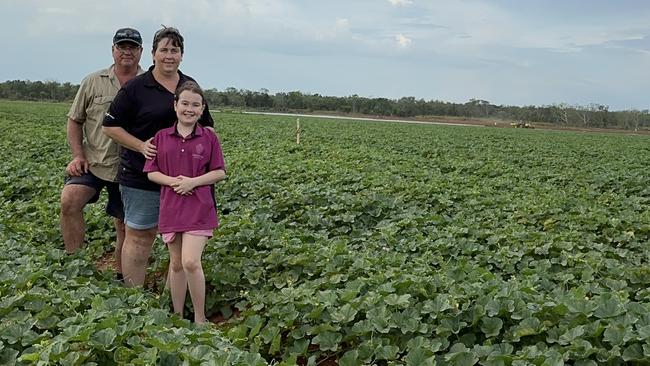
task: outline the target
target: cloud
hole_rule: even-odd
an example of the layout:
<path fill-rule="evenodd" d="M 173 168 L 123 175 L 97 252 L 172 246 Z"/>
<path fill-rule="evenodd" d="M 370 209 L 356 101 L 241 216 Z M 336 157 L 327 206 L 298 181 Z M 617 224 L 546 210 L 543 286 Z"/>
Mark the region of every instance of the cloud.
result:
<path fill-rule="evenodd" d="M 399 34 L 395 36 L 395 39 L 400 47 L 405 48 L 409 47 L 412 43 L 412 39 L 408 38 L 402 34 Z"/>
<path fill-rule="evenodd" d="M 610 100 L 642 100 L 643 93 L 625 94 L 625 88 L 607 88 L 617 80 L 623 85 L 636 83 L 634 90 L 643 90 L 650 82 L 644 71 L 650 57 L 650 10 L 642 0 L 596 1 L 585 8 L 582 2 L 533 0 L 529 1 L 459 0 L 437 1 L 391 0 L 377 4 L 376 0 L 305 2 L 290 0 L 139 0 L 119 0 L 91 2 L 84 0 L 22 0 L 0 11 L 0 22 L 21 37 L 9 37 L 0 42 L 7 49 L 15 49 L 17 57 L 8 58 L 0 69 L 10 78 L 54 79 L 76 81 L 105 61 L 113 32 L 124 25 L 140 29 L 147 44 L 161 23 L 179 28 L 186 39 L 188 52 L 183 68 L 209 81 L 208 86 L 219 85 L 227 80 L 230 85 L 255 89 L 261 86 L 273 89 L 304 88 L 326 93 L 336 79 L 327 72 L 341 72 L 341 64 L 354 75 L 365 75 L 372 63 L 380 76 L 383 70 L 404 70 L 399 79 L 405 81 L 401 89 L 386 80 L 367 88 L 369 94 L 403 93 L 428 96 L 432 90 L 405 82 L 410 78 L 418 81 L 425 72 L 437 78 L 450 73 L 469 81 L 455 88 L 449 86 L 440 89 L 438 97 L 467 99 L 474 97 L 511 103 L 542 103 L 550 98 L 531 95 L 526 99 L 520 90 L 507 96 L 502 80 L 515 78 L 523 82 L 515 87 L 523 89 L 528 84 L 557 93 L 558 88 L 543 83 L 546 79 L 558 84 L 565 80 L 603 80 L 601 89 L 617 90 L 622 95 Z M 580 93 L 589 96 L 598 88 L 590 87 L 583 91 L 577 86 L 564 95 L 557 95 L 551 99 L 577 103 Z M 75 52 L 59 45 L 62 38 L 72 46 L 82 44 L 88 59 L 81 62 L 74 58 Z M 60 53 L 57 65 L 39 66 L 44 55 Z M 314 62 L 321 62 L 318 75 L 313 74 Z M 483 89 L 467 88 L 472 80 Z M 337 87 L 338 93 L 347 93 L 345 86 Z M 361 92 L 355 83 L 348 91 Z M 245 59 L 249 67 L 240 72 Z M 239 70 L 225 73 L 216 70 L 231 70 Z"/>
<path fill-rule="evenodd" d="M 50 15 L 72 15 L 76 13 L 74 10 L 65 8 L 47 8 L 40 10 L 43 13 Z"/>
<path fill-rule="evenodd" d="M 349 28 L 349 20 L 345 18 L 337 18 L 336 21 L 336 29 L 342 31 L 347 31 Z"/>
<path fill-rule="evenodd" d="M 387 0 L 394 6 L 405 6 L 410 5 L 414 2 L 411 0 Z"/>

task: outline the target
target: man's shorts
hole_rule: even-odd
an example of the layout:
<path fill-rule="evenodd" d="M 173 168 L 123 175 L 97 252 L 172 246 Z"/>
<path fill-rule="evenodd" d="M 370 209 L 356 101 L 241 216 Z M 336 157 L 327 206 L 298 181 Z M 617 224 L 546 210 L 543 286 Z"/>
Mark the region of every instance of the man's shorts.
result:
<path fill-rule="evenodd" d="M 124 205 L 125 221 L 126 226 L 133 229 L 142 230 L 152 229 L 158 225 L 158 221 L 160 201 L 160 192 L 138 189 L 121 185 L 119 187 Z"/>
<path fill-rule="evenodd" d="M 66 176 L 65 181 L 65 185 L 75 184 L 87 186 L 95 189 L 96 193 L 87 203 L 93 203 L 97 202 L 100 196 L 101 191 L 105 186 L 108 193 L 108 200 L 105 211 L 109 215 L 119 219 L 124 219 L 124 209 L 119 189 L 118 183 L 103 180 L 89 172 L 79 176 Z"/>

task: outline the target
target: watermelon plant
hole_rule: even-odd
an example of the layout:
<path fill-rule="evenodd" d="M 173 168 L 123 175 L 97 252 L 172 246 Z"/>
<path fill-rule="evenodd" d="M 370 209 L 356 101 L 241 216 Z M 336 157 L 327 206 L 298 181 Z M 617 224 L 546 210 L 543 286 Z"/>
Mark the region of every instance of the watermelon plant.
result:
<path fill-rule="evenodd" d="M 650 250 L 650 221 L 648 177 L 649 140 L 647 136 L 326 120 L 301 117 L 301 144 L 295 144 L 295 118 L 218 113 L 214 115 L 228 166 L 228 179 L 217 187 L 217 199 L 222 225 L 205 250 L 203 261 L 208 286 L 207 311 L 227 320 L 211 327 L 196 327 L 169 314 L 168 298 L 158 290 L 126 290 L 111 280 L 111 274 L 96 270 L 94 261 L 112 248 L 111 227 L 98 204 L 87 209 L 89 227 L 86 250 L 74 256 L 64 256 L 58 226 L 58 196 L 68 155 L 63 128 L 67 106 L 60 104 L 0 102 L 0 125 L 4 131 L 0 153 L 0 194 L 3 216 L 0 226 L 0 358 L 10 363 L 115 364 L 186 363 L 246 364 L 319 365 L 554 365 L 647 364 L 650 357 Z M 157 244 L 149 273 L 165 273 L 167 262 L 165 248 Z"/>

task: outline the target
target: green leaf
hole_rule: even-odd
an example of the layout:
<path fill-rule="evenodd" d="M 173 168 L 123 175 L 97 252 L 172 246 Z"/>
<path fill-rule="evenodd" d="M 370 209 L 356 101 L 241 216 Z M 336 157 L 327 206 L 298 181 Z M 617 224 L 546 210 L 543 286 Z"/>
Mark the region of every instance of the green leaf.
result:
<path fill-rule="evenodd" d="M 451 318 L 445 318 L 440 321 L 438 328 L 438 333 L 442 334 L 446 332 L 450 332 L 454 334 L 459 334 L 468 324 L 465 322 L 460 320 L 460 316 L 455 316 Z"/>
<path fill-rule="evenodd" d="M 607 326 L 605 331 L 603 340 L 613 345 L 622 345 L 625 341 L 626 336 L 629 331 L 623 324 L 614 323 Z"/>
<path fill-rule="evenodd" d="M 456 366 L 471 366 L 477 363 L 479 359 L 471 350 L 467 349 L 465 345 L 458 343 L 457 342 L 450 350 L 448 354 L 444 356 L 445 360 L 451 365 Z"/>
<path fill-rule="evenodd" d="M 113 344 L 116 338 L 116 332 L 112 329 L 103 329 L 91 335 L 90 339 L 91 343 L 101 346 L 103 349 L 108 350 L 112 349 Z"/>
<path fill-rule="evenodd" d="M 51 354 L 49 355 L 56 357 L 61 357 L 69 352 L 70 348 L 70 343 L 62 340 L 58 340 L 51 343 Z"/>
<path fill-rule="evenodd" d="M 66 366 L 74 366 L 80 364 L 80 360 L 82 360 L 82 356 L 77 352 L 69 352 L 61 361 L 61 365 Z"/>
<path fill-rule="evenodd" d="M 370 320 L 366 319 L 358 321 L 352 326 L 352 327 L 350 331 L 351 335 L 364 335 L 372 332 L 376 329 L 375 328 L 373 324 Z"/>
<path fill-rule="evenodd" d="M 261 331 L 260 336 L 265 344 L 270 344 L 277 335 L 280 334 L 280 330 L 277 326 L 273 326 L 269 324 L 267 324 L 267 326 Z"/>
<path fill-rule="evenodd" d="M 422 324 L 420 317 L 415 317 L 408 313 L 408 310 L 400 313 L 393 313 L 392 320 L 395 325 L 403 334 L 412 333 L 416 333 Z"/>
<path fill-rule="evenodd" d="M 637 329 L 638 336 L 637 339 L 640 340 L 645 340 L 649 338 L 650 338 L 650 325 L 646 325 Z"/>
<path fill-rule="evenodd" d="M 420 348 L 429 348 L 429 346 L 431 342 L 429 339 L 422 336 L 418 336 L 414 338 L 411 338 L 407 343 L 407 350 L 414 350 Z M 436 353 L 437 350 L 432 351 Z"/>
<path fill-rule="evenodd" d="M 288 356 L 290 357 L 286 359 L 279 363 L 278 366 L 294 366 L 298 364 L 297 361 L 298 356 L 294 354 L 295 355 Z"/>
<path fill-rule="evenodd" d="M 20 352 L 11 348 L 5 348 L 0 351 L 0 364 L 3 365 L 15 365 L 19 353 Z M 34 361 L 38 359 L 38 355 L 37 354 L 37 358 L 32 360 L 26 359 L 24 360 L 27 361 Z"/>
<path fill-rule="evenodd" d="M 625 310 L 621 303 L 616 298 L 612 298 L 604 296 L 600 299 L 597 307 L 594 312 L 594 316 L 601 318 L 610 318 L 615 317 L 622 314 Z"/>
<path fill-rule="evenodd" d="M 321 351 L 326 351 L 328 350 L 333 351 L 337 351 L 340 342 L 342 338 L 341 334 L 334 332 L 325 331 L 325 332 L 319 334 L 312 339 L 312 344 L 318 344 Z"/>
<path fill-rule="evenodd" d="M 411 350 L 406 356 L 405 359 L 407 366 L 434 366 L 436 365 L 434 353 L 429 350 L 419 348 Z"/>
<path fill-rule="evenodd" d="M 304 338 L 302 339 L 296 339 L 291 345 L 288 349 L 289 354 L 295 354 L 302 355 L 306 354 L 308 347 L 310 343 L 309 339 Z"/>
<path fill-rule="evenodd" d="M 582 324 L 569 330 L 563 334 L 559 337 L 558 343 L 562 345 L 566 345 L 583 336 L 585 332 L 585 328 Z"/>
<path fill-rule="evenodd" d="M 253 315 L 253 316 L 246 318 L 247 319 L 243 322 L 247 327 L 251 329 L 249 335 L 248 333 L 248 337 L 252 339 L 254 337 L 259 333 L 264 323 L 262 319 L 259 315 Z"/>
<path fill-rule="evenodd" d="M 408 307 L 410 303 L 409 300 L 412 296 L 409 294 L 400 295 L 394 294 L 389 294 L 391 295 L 387 295 L 384 299 L 384 302 L 389 305 L 404 308 Z"/>
<path fill-rule="evenodd" d="M 481 323 L 481 331 L 488 337 L 494 337 L 498 335 L 503 325 L 503 321 L 499 318 L 495 318 L 483 317 Z"/>
<path fill-rule="evenodd" d="M 449 295 L 445 294 L 438 294 L 433 300 L 429 300 L 425 301 L 422 312 L 427 314 L 431 313 L 436 315 L 448 309 L 452 308 L 449 298 Z"/>
<path fill-rule="evenodd" d="M 7 326 L 0 334 L 0 338 L 6 340 L 6 343 L 10 344 L 14 344 L 18 342 L 30 329 L 31 325 L 26 323 L 22 324 L 12 323 Z"/>
<path fill-rule="evenodd" d="M 589 341 L 582 339 L 576 339 L 570 345 L 569 349 L 574 359 L 586 359 L 599 351 L 591 345 Z"/>
<path fill-rule="evenodd" d="M 493 317 L 499 314 L 501 310 L 501 304 L 497 301 L 493 299 L 492 299 L 486 304 L 485 308 L 486 312 L 489 317 Z"/>
<path fill-rule="evenodd" d="M 541 365 L 542 366 L 564 366 L 564 361 L 562 355 L 556 352 L 552 351 L 551 351 L 549 355 L 547 355 L 544 361 Z"/>
<path fill-rule="evenodd" d="M 191 348 L 188 354 L 188 355 L 192 360 L 197 361 L 208 360 L 212 357 L 213 349 L 213 348 L 207 345 L 198 345 L 196 346 Z"/>
<path fill-rule="evenodd" d="M 248 332 L 248 328 L 245 325 L 241 324 L 230 329 L 229 329 L 227 333 L 227 337 L 235 342 L 242 341 L 246 339 L 246 336 Z"/>
<path fill-rule="evenodd" d="M 595 361 L 591 360 L 577 360 L 574 365 L 577 366 L 598 366 L 598 365 Z"/>
<path fill-rule="evenodd" d="M 358 351 L 356 350 L 350 350 L 352 351 L 347 351 L 338 361 L 338 365 L 341 366 L 358 366 L 362 364 L 362 362 L 358 360 Z"/>
<path fill-rule="evenodd" d="M 153 309 L 149 315 L 153 321 L 153 324 L 160 326 L 169 326 L 170 324 L 170 319 L 169 315 L 170 315 L 168 311 L 160 309 Z"/>
<path fill-rule="evenodd" d="M 397 356 L 398 351 L 399 353 L 399 347 L 398 347 L 394 345 L 388 345 L 386 346 L 381 346 L 376 349 L 374 355 L 376 359 L 381 360 L 394 360 Z"/>
<path fill-rule="evenodd" d="M 271 343 L 270 350 L 269 348 L 269 353 L 274 354 L 279 352 L 280 351 L 281 341 L 282 338 L 280 333 L 276 334 Z"/>
<path fill-rule="evenodd" d="M 333 321 L 340 323 L 347 323 L 353 321 L 357 313 L 357 311 L 349 304 L 345 304 L 340 308 L 333 312 L 331 316 Z"/>
<path fill-rule="evenodd" d="M 645 359 L 643 349 L 641 345 L 637 343 L 634 343 L 626 348 L 623 352 L 622 357 L 624 361 L 640 361 Z"/>
<path fill-rule="evenodd" d="M 530 317 L 525 319 L 516 326 L 513 334 L 516 339 L 526 336 L 535 335 L 539 333 L 541 324 L 540 320 L 534 317 Z"/>
<path fill-rule="evenodd" d="M 120 364 L 124 364 L 129 362 L 133 357 L 135 353 L 134 351 L 126 347 L 122 346 L 120 346 L 115 350 L 113 358 L 116 363 Z"/>
<path fill-rule="evenodd" d="M 575 313 L 586 315 L 590 315 L 594 310 L 596 308 L 596 304 L 592 300 L 588 300 L 580 298 L 570 298 L 566 303 L 567 308 L 570 312 Z"/>
<path fill-rule="evenodd" d="M 393 315 L 387 310 L 385 306 L 379 306 L 368 311 L 366 315 L 367 319 L 371 322 L 375 329 L 381 333 L 388 333 L 392 327 L 389 321 Z"/>

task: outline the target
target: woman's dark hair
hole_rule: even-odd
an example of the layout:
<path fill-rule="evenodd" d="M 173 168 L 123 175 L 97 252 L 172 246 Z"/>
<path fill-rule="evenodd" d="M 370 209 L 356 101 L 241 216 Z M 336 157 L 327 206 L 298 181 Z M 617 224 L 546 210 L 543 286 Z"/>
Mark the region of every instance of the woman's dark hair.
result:
<path fill-rule="evenodd" d="M 196 82 L 192 81 L 186 81 L 177 88 L 175 92 L 174 99 L 176 101 L 178 101 L 181 93 L 184 91 L 189 91 L 200 95 L 202 99 L 202 104 L 206 105 L 205 104 L 205 98 L 203 90 L 201 88 Z"/>
<path fill-rule="evenodd" d="M 157 50 L 159 42 L 167 37 L 169 39 L 174 47 L 179 47 L 182 55 L 184 52 L 184 38 L 176 28 L 172 27 L 167 27 L 163 25 L 163 28 L 157 31 L 154 36 L 152 44 L 152 51 L 154 52 Z"/>

